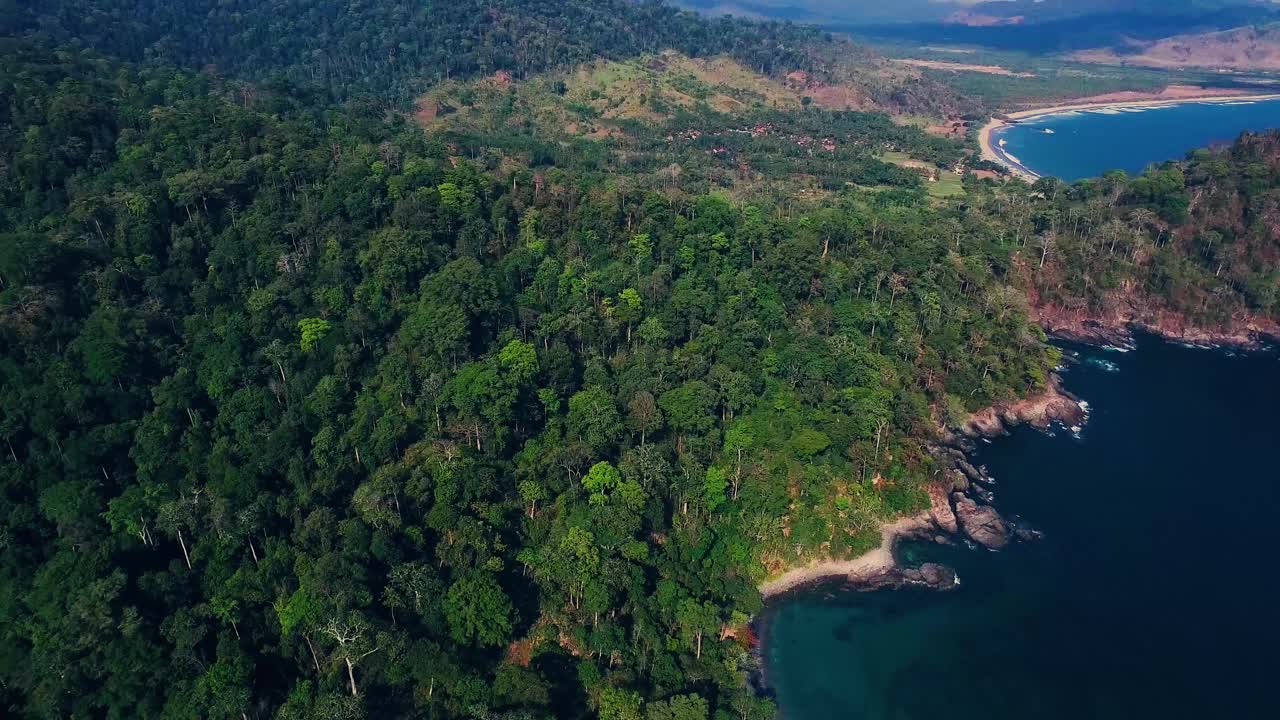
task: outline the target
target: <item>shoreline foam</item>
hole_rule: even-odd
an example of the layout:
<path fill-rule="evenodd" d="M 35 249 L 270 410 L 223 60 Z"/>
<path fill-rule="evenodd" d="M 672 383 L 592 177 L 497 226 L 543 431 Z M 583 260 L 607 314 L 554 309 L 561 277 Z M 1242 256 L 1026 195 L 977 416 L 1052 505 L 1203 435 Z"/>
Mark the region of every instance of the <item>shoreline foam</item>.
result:
<path fill-rule="evenodd" d="M 1280 99 L 1280 94 L 1267 94 L 1205 95 L 1182 97 L 1116 101 L 1087 101 L 1018 111 L 1007 114 L 1004 119 L 993 118 L 979 130 L 978 140 L 982 159 L 1000 164 L 1028 182 L 1033 182 L 1041 176 L 1004 151 L 997 142 L 996 133 L 1013 126 L 1010 121 L 1024 121 L 1073 112 L 1110 109 L 1120 111 L 1128 109 L 1169 107 L 1182 104 L 1207 102 L 1217 104 L 1227 104 L 1245 101 L 1251 102 Z"/>

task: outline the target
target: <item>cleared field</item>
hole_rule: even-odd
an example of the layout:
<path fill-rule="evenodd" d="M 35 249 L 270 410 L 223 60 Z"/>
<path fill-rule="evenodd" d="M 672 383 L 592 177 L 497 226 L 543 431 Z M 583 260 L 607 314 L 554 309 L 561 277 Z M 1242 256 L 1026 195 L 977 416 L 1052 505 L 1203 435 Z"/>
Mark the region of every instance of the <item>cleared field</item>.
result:
<path fill-rule="evenodd" d="M 934 182 L 926 182 L 928 192 L 932 197 L 943 198 L 952 197 L 965 194 L 961 176 L 948 171 L 944 171 L 939 174 L 938 180 Z"/>
<path fill-rule="evenodd" d="M 1004 76 L 1028 78 L 1035 77 L 1033 73 L 1017 72 L 1001 66 L 972 64 L 942 61 L 905 58 L 906 59 L 896 59 L 895 62 L 922 68 L 951 71 L 962 71 Z"/>

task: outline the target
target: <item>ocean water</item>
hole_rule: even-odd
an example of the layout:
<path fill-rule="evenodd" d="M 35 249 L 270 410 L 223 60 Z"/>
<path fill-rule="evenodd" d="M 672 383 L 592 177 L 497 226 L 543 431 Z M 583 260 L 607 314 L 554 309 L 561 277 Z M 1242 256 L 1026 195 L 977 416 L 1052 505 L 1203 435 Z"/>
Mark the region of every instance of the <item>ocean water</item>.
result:
<path fill-rule="evenodd" d="M 766 679 L 774 690 L 784 718 L 796 720 L 970 720 L 1182 719 L 1277 717 L 1277 649 L 1280 645 L 1280 467 L 1280 357 L 1273 353 L 1241 355 L 1184 347 L 1144 337 L 1132 353 L 1076 348 L 1083 360 L 1065 373 L 1067 387 L 1091 402 L 1093 415 L 1079 438 L 1062 431 L 1051 437 L 1026 428 L 984 446 L 978 456 L 998 482 L 998 507 L 1043 531 L 1045 539 L 996 551 L 909 543 L 899 553 L 907 562 L 942 561 L 957 569 L 962 585 L 948 594 L 921 590 L 867 593 L 815 588 L 774 600 L 762 615 Z"/>
<path fill-rule="evenodd" d="M 1097 176 L 1108 170 L 1121 169 L 1132 174 L 1140 173 L 1150 164 L 1184 157 L 1189 150 L 1219 143 L 1229 143 L 1245 130 L 1262 130 L 1280 127 L 1280 104 L 1279 100 L 1198 102 L 1145 108 L 1105 108 L 1052 114 L 1028 120 L 998 132 L 994 141 L 1006 140 L 1003 150 L 1029 169 L 1043 176 L 1055 176 L 1068 181 Z"/>

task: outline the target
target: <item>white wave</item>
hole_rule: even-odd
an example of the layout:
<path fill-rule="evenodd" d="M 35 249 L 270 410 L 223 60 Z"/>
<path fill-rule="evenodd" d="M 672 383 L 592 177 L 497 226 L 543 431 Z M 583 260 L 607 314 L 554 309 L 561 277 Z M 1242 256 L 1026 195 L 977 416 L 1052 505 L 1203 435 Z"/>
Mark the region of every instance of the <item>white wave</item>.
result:
<path fill-rule="evenodd" d="M 1116 363 L 1100 358 L 1089 358 L 1087 364 L 1097 367 L 1107 372 L 1118 372 L 1120 369 Z"/>
<path fill-rule="evenodd" d="M 1038 115 L 1019 122 L 1020 125 L 1036 125 L 1059 118 L 1082 115 L 1082 111 L 1077 109 L 1067 109 Z"/>

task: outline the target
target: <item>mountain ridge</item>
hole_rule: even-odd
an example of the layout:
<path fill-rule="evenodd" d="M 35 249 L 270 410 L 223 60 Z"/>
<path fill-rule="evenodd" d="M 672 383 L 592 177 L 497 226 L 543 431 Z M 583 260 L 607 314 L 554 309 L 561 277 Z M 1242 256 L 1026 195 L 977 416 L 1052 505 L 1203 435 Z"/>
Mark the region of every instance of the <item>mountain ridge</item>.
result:
<path fill-rule="evenodd" d="M 1204 33 L 1178 35 L 1153 41 L 1132 41 L 1118 48 L 1099 48 L 1072 53 L 1071 58 L 1079 61 L 1158 68 L 1204 68 L 1239 71 L 1280 71 L 1280 22 L 1259 26 L 1248 26 Z"/>

